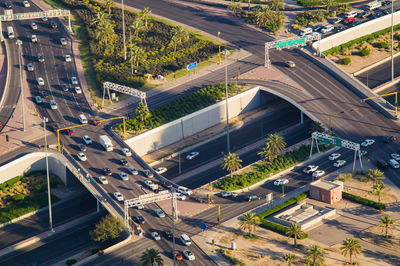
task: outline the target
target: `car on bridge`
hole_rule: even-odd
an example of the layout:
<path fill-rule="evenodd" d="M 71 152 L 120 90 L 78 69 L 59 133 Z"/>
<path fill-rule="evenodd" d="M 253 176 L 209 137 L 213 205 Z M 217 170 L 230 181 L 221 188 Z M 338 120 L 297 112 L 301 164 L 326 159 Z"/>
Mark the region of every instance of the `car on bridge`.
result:
<path fill-rule="evenodd" d="M 341 157 L 341 154 L 339 153 L 333 153 L 327 158 L 330 160 L 335 160 Z"/>
<path fill-rule="evenodd" d="M 167 172 L 167 168 L 163 167 L 160 167 L 155 170 L 157 174 L 158 173 L 160 175 L 166 172 Z"/>
<path fill-rule="evenodd" d="M 333 166 L 338 168 L 343 166 L 347 163 L 346 162 L 345 160 L 337 160 L 333 165 Z"/>
<path fill-rule="evenodd" d="M 119 201 L 123 201 L 124 200 L 123 195 L 119 192 L 114 192 L 113 194 L 116 200 Z"/>
<path fill-rule="evenodd" d="M 289 183 L 289 180 L 287 179 L 278 179 L 274 181 L 274 185 L 277 186 L 285 185 L 285 184 Z"/>
<path fill-rule="evenodd" d="M 199 152 L 190 152 L 186 157 L 187 160 L 191 160 L 199 156 Z"/>
<path fill-rule="evenodd" d="M 312 175 L 313 178 L 318 178 L 324 175 L 325 175 L 325 171 L 321 170 L 316 170 Z"/>
<path fill-rule="evenodd" d="M 100 183 L 104 185 L 109 183 L 108 182 L 108 181 L 106 177 L 104 176 L 99 176 L 98 179 Z"/>
<path fill-rule="evenodd" d="M 303 171 L 304 173 L 309 174 L 310 174 L 316 171 L 319 167 L 320 166 L 312 165 L 308 165 Z"/>
<path fill-rule="evenodd" d="M 87 161 L 87 159 L 86 155 L 82 152 L 81 152 L 77 154 L 78 159 L 81 161 Z"/>
<path fill-rule="evenodd" d="M 363 147 L 367 147 L 373 145 L 375 142 L 375 140 L 371 139 L 367 139 L 365 140 L 361 143 L 362 148 Z"/>

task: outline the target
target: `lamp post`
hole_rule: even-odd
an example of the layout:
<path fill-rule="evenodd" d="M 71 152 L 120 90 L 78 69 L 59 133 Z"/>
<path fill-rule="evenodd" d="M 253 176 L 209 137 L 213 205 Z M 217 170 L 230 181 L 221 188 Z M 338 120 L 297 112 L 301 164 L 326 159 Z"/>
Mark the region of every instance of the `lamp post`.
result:
<path fill-rule="evenodd" d="M 54 232 L 53 228 L 52 217 L 51 197 L 50 188 L 49 168 L 48 161 L 47 142 L 46 125 L 46 120 L 48 119 L 47 117 L 43 117 L 42 119 L 43 123 L 44 135 L 45 139 L 45 143 L 44 147 L 45 151 L 46 167 L 47 183 L 48 196 L 49 220 L 49 231 Z"/>
<path fill-rule="evenodd" d="M 24 109 L 24 97 L 23 90 L 22 73 L 22 65 L 21 52 L 21 48 L 22 42 L 21 40 L 17 40 L 16 44 L 18 45 L 18 49 L 19 65 L 20 86 L 20 92 L 22 103 L 22 112 L 23 128 L 24 133 L 26 130 L 25 120 Z"/>
<path fill-rule="evenodd" d="M 219 64 L 221 64 L 221 47 L 220 36 L 220 32 L 218 32 L 218 38 L 219 52 Z"/>
<path fill-rule="evenodd" d="M 229 51 L 225 49 L 224 49 L 223 53 L 225 57 L 225 79 L 226 87 L 225 91 L 226 103 L 226 121 L 227 147 L 227 152 L 229 155 L 230 151 L 230 145 L 229 126 L 229 118 L 228 99 L 228 83 L 227 64 L 227 56 L 229 53 Z"/>
<path fill-rule="evenodd" d="M 394 59 L 393 55 L 394 45 L 393 34 L 394 36 L 393 25 L 393 18 L 394 4 L 394 0 L 392 0 L 391 9 L 391 79 L 392 83 L 394 80 Z"/>
<path fill-rule="evenodd" d="M 122 24 L 123 30 L 123 42 L 124 56 L 124 60 L 126 60 L 127 59 L 126 48 L 125 31 L 125 27 L 124 10 L 124 0 L 121 0 L 122 12 L 122 22 L 123 26 Z"/>

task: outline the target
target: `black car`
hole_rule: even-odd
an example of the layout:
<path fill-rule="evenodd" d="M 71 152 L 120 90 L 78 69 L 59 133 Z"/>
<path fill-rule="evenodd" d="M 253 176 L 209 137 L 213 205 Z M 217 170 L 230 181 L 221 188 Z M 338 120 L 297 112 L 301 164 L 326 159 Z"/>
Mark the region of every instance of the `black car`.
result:
<path fill-rule="evenodd" d="M 392 135 L 387 135 L 389 136 L 384 136 L 383 139 L 384 143 L 388 143 L 386 144 L 392 143 L 396 141 L 396 137 Z"/>
<path fill-rule="evenodd" d="M 40 94 L 42 98 L 47 98 L 49 95 L 49 93 L 45 90 L 41 90 Z"/>
<path fill-rule="evenodd" d="M 171 231 L 169 230 L 165 230 L 164 232 L 165 238 L 170 239 L 174 238 L 173 237 L 173 235 Z"/>
<path fill-rule="evenodd" d="M 339 32 L 345 30 L 345 27 L 341 25 L 338 26 L 334 28 L 334 32 Z"/>
<path fill-rule="evenodd" d="M 321 30 L 323 30 L 321 29 L 325 27 L 324 26 L 320 24 L 317 25 L 313 27 L 313 32 L 319 32 Z"/>
<path fill-rule="evenodd" d="M 123 158 L 121 159 L 120 160 L 121 165 L 126 166 L 128 163 L 126 159 Z"/>
<path fill-rule="evenodd" d="M 6 8 L 11 9 L 12 8 L 12 4 L 8 2 L 7 2 L 4 4 Z"/>
<path fill-rule="evenodd" d="M 384 170 L 388 168 L 388 165 L 386 161 L 382 160 L 378 160 L 377 162 L 377 166 L 380 170 Z"/>
<path fill-rule="evenodd" d="M 111 168 L 105 167 L 103 169 L 104 174 L 107 175 L 111 175 L 112 173 L 110 169 Z"/>
<path fill-rule="evenodd" d="M 66 84 L 61 84 L 61 90 L 66 91 L 70 90 L 69 89 L 68 85 Z"/>
<path fill-rule="evenodd" d="M 87 150 L 85 145 L 83 144 L 79 144 L 79 149 L 82 151 L 86 151 Z"/>
<path fill-rule="evenodd" d="M 55 29 L 59 28 L 58 27 L 57 23 L 53 22 L 51 22 L 50 26 L 51 24 L 51 28 Z"/>
<path fill-rule="evenodd" d="M 137 222 L 139 224 L 144 224 L 145 222 L 145 220 L 143 216 L 139 215 L 134 217 L 135 222 Z"/>

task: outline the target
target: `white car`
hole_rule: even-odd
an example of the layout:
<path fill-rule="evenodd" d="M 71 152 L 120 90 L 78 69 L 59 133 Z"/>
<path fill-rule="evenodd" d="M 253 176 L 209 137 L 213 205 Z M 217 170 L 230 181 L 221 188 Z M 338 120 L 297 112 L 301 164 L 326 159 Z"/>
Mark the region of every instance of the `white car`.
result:
<path fill-rule="evenodd" d="M 187 197 L 184 195 L 180 193 L 176 193 L 176 198 L 179 200 L 183 200 L 181 201 L 186 200 Z"/>
<path fill-rule="evenodd" d="M 42 19 L 42 21 L 48 21 L 48 18 L 45 16 L 43 16 Z"/>
<path fill-rule="evenodd" d="M 135 206 L 137 207 L 136 208 L 140 210 L 144 209 L 144 205 L 143 204 L 139 204 Z"/>
<path fill-rule="evenodd" d="M 339 153 L 334 153 L 330 155 L 328 159 L 331 160 L 336 160 L 341 157 L 341 154 Z"/>
<path fill-rule="evenodd" d="M 54 109 L 52 110 L 57 109 L 58 109 L 58 108 L 57 104 L 55 100 L 50 100 L 50 105 L 51 109 Z"/>
<path fill-rule="evenodd" d="M 108 184 L 108 181 L 106 177 L 105 176 L 101 176 L 98 178 L 100 183 L 104 184 Z"/>
<path fill-rule="evenodd" d="M 186 158 L 187 160 L 191 160 L 199 156 L 199 152 L 192 152 L 190 153 L 186 156 Z"/>
<path fill-rule="evenodd" d="M 33 63 L 28 63 L 27 66 L 27 70 L 32 72 L 33 70 L 34 72 L 34 67 Z"/>
<path fill-rule="evenodd" d="M 123 200 L 123 195 L 119 192 L 114 192 L 114 194 L 113 194 L 115 198 L 119 201 L 123 201 L 124 199 Z"/>
<path fill-rule="evenodd" d="M 167 168 L 163 167 L 159 167 L 161 168 L 157 168 L 155 171 L 159 174 L 161 175 L 162 174 L 166 172 L 167 170 Z"/>
<path fill-rule="evenodd" d="M 36 43 L 38 40 L 36 35 L 32 35 L 31 37 L 31 41 L 34 43 Z"/>
<path fill-rule="evenodd" d="M 75 87 L 74 89 L 76 94 L 81 94 L 82 92 L 82 91 L 80 87 Z"/>
<path fill-rule="evenodd" d="M 177 190 L 178 192 L 183 194 L 189 196 L 194 192 L 189 189 L 185 187 L 181 186 L 179 186 Z"/>
<path fill-rule="evenodd" d="M 153 181 L 149 179 L 145 179 L 147 180 L 144 180 L 144 182 L 149 188 L 153 188 L 154 183 L 153 182 Z"/>
<path fill-rule="evenodd" d="M 78 85 L 78 81 L 77 77 L 71 77 L 71 83 L 74 85 Z"/>
<path fill-rule="evenodd" d="M 232 193 L 231 192 L 223 191 L 222 193 L 221 191 L 221 196 L 225 198 L 228 197 L 232 196 Z"/>
<path fill-rule="evenodd" d="M 194 255 L 191 251 L 187 250 L 184 250 L 183 253 L 186 258 L 191 261 L 194 260 L 195 260 L 195 256 Z"/>
<path fill-rule="evenodd" d="M 159 240 L 161 240 L 161 238 L 158 232 L 152 232 L 151 234 L 154 239 L 158 241 Z"/>
<path fill-rule="evenodd" d="M 38 28 L 36 23 L 34 22 L 31 23 L 31 27 L 33 30 L 37 30 Z"/>
<path fill-rule="evenodd" d="M 119 175 L 122 180 L 127 181 L 129 179 L 127 174 L 124 172 L 120 172 Z"/>
<path fill-rule="evenodd" d="M 30 7 L 30 3 L 27 1 L 23 1 L 24 8 L 25 7 Z"/>
<path fill-rule="evenodd" d="M 283 185 L 289 183 L 289 180 L 287 179 L 278 179 L 274 181 L 274 185 L 277 186 Z"/>
<path fill-rule="evenodd" d="M 38 77 L 37 80 L 38 85 L 42 85 L 41 86 L 45 85 L 44 80 L 42 77 Z"/>
<path fill-rule="evenodd" d="M 85 154 L 81 152 L 82 153 L 78 153 L 77 156 L 79 159 L 79 160 L 83 161 L 87 161 L 87 158 Z"/>
<path fill-rule="evenodd" d="M 396 153 L 392 153 L 391 156 L 391 157 L 397 161 L 399 161 L 400 159 L 400 155 Z"/>
<path fill-rule="evenodd" d="M 334 164 L 333 166 L 336 167 L 340 167 L 346 164 L 346 161 L 344 160 L 337 160 Z"/>
<path fill-rule="evenodd" d="M 132 156 L 132 155 L 131 151 L 127 148 L 122 148 L 122 151 L 125 156 Z"/>
<path fill-rule="evenodd" d="M 71 55 L 67 55 L 69 54 L 65 55 L 65 61 L 68 62 L 72 62 L 72 60 Z"/>
<path fill-rule="evenodd" d="M 152 172 L 150 170 L 146 169 L 143 171 L 146 176 L 150 178 L 154 176 Z"/>
<path fill-rule="evenodd" d="M 303 171 L 304 173 L 309 174 L 315 171 L 319 168 L 319 166 L 313 165 L 308 165 Z"/>
<path fill-rule="evenodd" d="M 367 139 L 365 140 L 361 143 L 362 148 L 363 147 L 367 147 L 373 145 L 375 142 L 375 140 L 371 139 Z"/>
<path fill-rule="evenodd" d="M 128 167 L 127 167 L 129 171 L 130 171 L 132 175 L 138 175 L 138 172 L 134 167 L 130 166 Z"/>
<path fill-rule="evenodd" d="M 322 176 L 325 175 L 325 171 L 321 170 L 317 170 L 311 175 L 315 178 L 317 178 Z"/>
<path fill-rule="evenodd" d="M 87 144 L 85 145 L 89 145 L 93 143 L 92 139 L 87 135 L 86 134 L 83 138 L 83 141 Z"/>
<path fill-rule="evenodd" d="M 63 45 L 67 45 L 67 40 L 64 38 L 60 38 L 60 43 Z"/>
<path fill-rule="evenodd" d="M 327 25 L 323 28 L 321 29 L 321 33 L 327 33 L 331 32 L 334 28 L 334 26 L 329 24 L 330 25 Z"/>
<path fill-rule="evenodd" d="M 394 169 L 398 169 L 400 166 L 400 165 L 395 159 L 391 159 L 390 158 L 389 163 Z"/>

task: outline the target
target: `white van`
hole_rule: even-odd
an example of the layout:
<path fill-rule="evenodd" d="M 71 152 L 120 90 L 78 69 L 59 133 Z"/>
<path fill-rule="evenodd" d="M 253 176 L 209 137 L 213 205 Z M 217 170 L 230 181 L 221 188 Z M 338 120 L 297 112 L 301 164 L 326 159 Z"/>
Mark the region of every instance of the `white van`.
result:
<path fill-rule="evenodd" d="M 88 121 L 85 115 L 84 114 L 80 114 L 79 117 L 80 122 L 83 124 L 87 124 L 88 122 Z"/>
<path fill-rule="evenodd" d="M 15 37 L 14 33 L 13 28 L 12 26 L 8 26 L 7 29 L 8 38 L 11 39 L 15 38 Z"/>
<path fill-rule="evenodd" d="M 187 246 L 191 245 L 191 240 L 186 234 L 182 234 L 180 237 L 181 242 L 185 245 Z"/>
<path fill-rule="evenodd" d="M 354 17 L 353 18 L 356 16 L 357 16 L 358 13 L 356 13 L 358 12 L 353 10 L 347 13 L 346 14 L 346 18 Z"/>
<path fill-rule="evenodd" d="M 304 36 L 308 34 L 312 34 L 313 31 L 312 28 L 308 27 L 304 29 L 300 32 L 300 36 Z"/>
<path fill-rule="evenodd" d="M 185 195 L 190 196 L 193 192 L 189 189 L 185 187 L 179 186 L 177 190 L 177 192 L 181 193 Z"/>
<path fill-rule="evenodd" d="M 382 5 L 381 1 L 375 1 L 368 3 L 367 8 L 369 10 L 373 10 L 382 6 Z"/>

